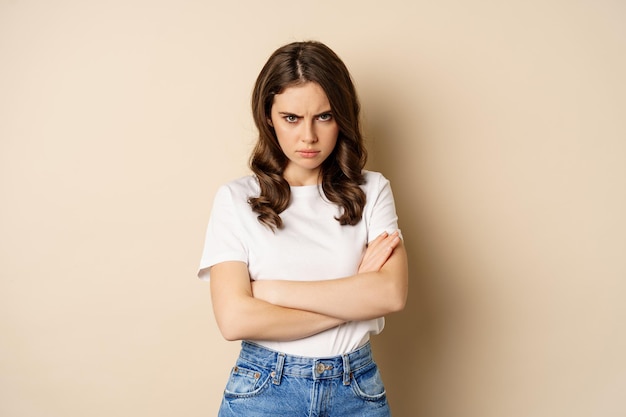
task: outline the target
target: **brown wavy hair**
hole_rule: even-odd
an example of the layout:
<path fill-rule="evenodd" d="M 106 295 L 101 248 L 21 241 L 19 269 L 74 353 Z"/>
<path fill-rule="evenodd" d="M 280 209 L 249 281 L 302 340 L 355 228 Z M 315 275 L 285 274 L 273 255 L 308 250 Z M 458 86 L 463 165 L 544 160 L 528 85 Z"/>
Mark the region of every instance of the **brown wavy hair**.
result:
<path fill-rule="evenodd" d="M 343 210 L 337 219 L 341 225 L 355 225 L 361 220 L 366 197 L 360 186 L 365 182 L 363 171 L 367 157 L 367 153 L 363 143 L 359 117 L 360 105 L 349 71 L 340 58 L 324 44 L 314 41 L 290 43 L 276 50 L 270 57 L 260 72 L 253 90 L 251 103 L 254 121 L 259 131 L 259 137 L 252 153 L 249 164 L 251 169 L 258 179 L 260 187 L 260 196 L 249 198 L 248 202 L 256 213 L 259 221 L 273 230 L 284 226 L 279 214 L 288 207 L 291 195 L 290 186 L 283 176 L 288 160 L 279 145 L 274 129 L 269 123 L 274 96 L 283 92 L 286 88 L 310 82 L 318 83 L 326 94 L 339 129 L 337 142 L 333 151 L 322 164 L 320 172 L 323 193 L 328 200 L 338 205 Z"/>

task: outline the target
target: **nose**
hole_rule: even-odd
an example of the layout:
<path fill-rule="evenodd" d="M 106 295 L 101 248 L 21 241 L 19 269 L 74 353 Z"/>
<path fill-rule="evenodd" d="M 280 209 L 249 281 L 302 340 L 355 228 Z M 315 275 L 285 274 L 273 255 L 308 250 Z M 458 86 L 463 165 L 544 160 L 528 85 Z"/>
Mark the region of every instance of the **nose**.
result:
<path fill-rule="evenodd" d="M 308 121 L 304 122 L 303 125 L 303 129 L 301 140 L 305 143 L 313 143 L 317 142 L 317 135 L 315 130 L 314 121 Z"/>

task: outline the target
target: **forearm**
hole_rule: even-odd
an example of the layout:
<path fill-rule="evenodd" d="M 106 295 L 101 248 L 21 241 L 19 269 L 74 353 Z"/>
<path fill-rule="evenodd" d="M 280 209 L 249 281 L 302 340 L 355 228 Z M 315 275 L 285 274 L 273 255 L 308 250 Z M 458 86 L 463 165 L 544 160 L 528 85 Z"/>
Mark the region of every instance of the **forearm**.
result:
<path fill-rule="evenodd" d="M 346 321 L 365 320 L 383 316 L 403 309 L 405 304 L 408 290 L 408 270 L 405 249 L 400 245 L 379 271 L 363 273 L 339 279 L 315 281 L 285 281 L 259 282 L 258 286 L 254 286 L 255 296 L 276 305 L 309 311 L 338 318 Z"/>
<path fill-rule="evenodd" d="M 294 340 L 313 335 L 341 324 L 343 320 L 314 312 L 306 311 L 274 305 L 262 300 L 253 298 L 246 266 L 240 262 L 226 262 L 211 267 L 211 296 L 215 318 L 222 335 L 228 340 L 270 340 L 283 341 Z"/>
<path fill-rule="evenodd" d="M 403 305 L 398 296 L 394 294 L 395 290 L 392 283 L 386 282 L 384 278 L 379 277 L 380 273 L 368 273 L 334 280 L 301 282 L 297 281 L 276 281 L 276 292 L 271 302 L 284 307 L 300 309 L 339 318 L 346 321 L 366 320 L 383 316 L 402 309 Z"/>
<path fill-rule="evenodd" d="M 216 314 L 217 323 L 223 336 L 228 340 L 263 340 L 286 341 L 301 339 L 313 335 L 342 324 L 344 320 L 314 312 L 274 305 L 248 296 L 248 298 L 237 301 L 237 306 L 228 310 L 225 314 Z"/>

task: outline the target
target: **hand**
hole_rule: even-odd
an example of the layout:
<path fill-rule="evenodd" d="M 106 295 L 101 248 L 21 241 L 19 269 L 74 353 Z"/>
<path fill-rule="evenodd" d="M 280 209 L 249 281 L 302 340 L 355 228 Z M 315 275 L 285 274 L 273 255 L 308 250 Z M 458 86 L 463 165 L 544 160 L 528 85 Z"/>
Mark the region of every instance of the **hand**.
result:
<path fill-rule="evenodd" d="M 379 271 L 389 258 L 399 243 L 400 243 L 399 232 L 397 230 L 391 234 L 384 232 L 369 244 L 364 255 L 357 273 L 374 272 Z"/>

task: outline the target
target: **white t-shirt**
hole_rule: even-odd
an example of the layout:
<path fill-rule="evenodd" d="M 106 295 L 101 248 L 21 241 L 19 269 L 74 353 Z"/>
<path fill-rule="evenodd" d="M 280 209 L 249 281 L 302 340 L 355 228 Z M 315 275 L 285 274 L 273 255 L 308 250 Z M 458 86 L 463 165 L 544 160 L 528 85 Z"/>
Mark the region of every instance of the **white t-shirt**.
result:
<path fill-rule="evenodd" d="M 389 181 L 378 172 L 364 171 L 366 183 L 361 186 L 366 194 L 366 202 L 362 219 L 356 226 L 342 225 L 334 218 L 340 215 L 340 207 L 324 198 L 320 185 L 291 187 L 291 200 L 287 209 L 280 214 L 284 227 L 274 232 L 257 220 L 257 213 L 253 211 L 248 203 L 248 199 L 259 195 L 260 189 L 256 177 L 251 175 L 233 181 L 220 187 L 215 197 L 206 235 L 199 273 L 200 279 L 209 280 L 209 267 L 225 261 L 240 261 L 247 264 L 250 276 L 252 280 L 274 279 L 308 281 L 340 278 L 356 274 L 367 243 L 385 231 L 389 233 L 398 230 L 395 206 Z M 268 348 L 294 355 L 313 357 L 322 357 L 340 355 L 356 349 L 369 340 L 370 334 L 379 334 L 384 326 L 384 318 L 350 322 L 306 338 L 288 342 L 268 341 L 254 341 Z"/>

